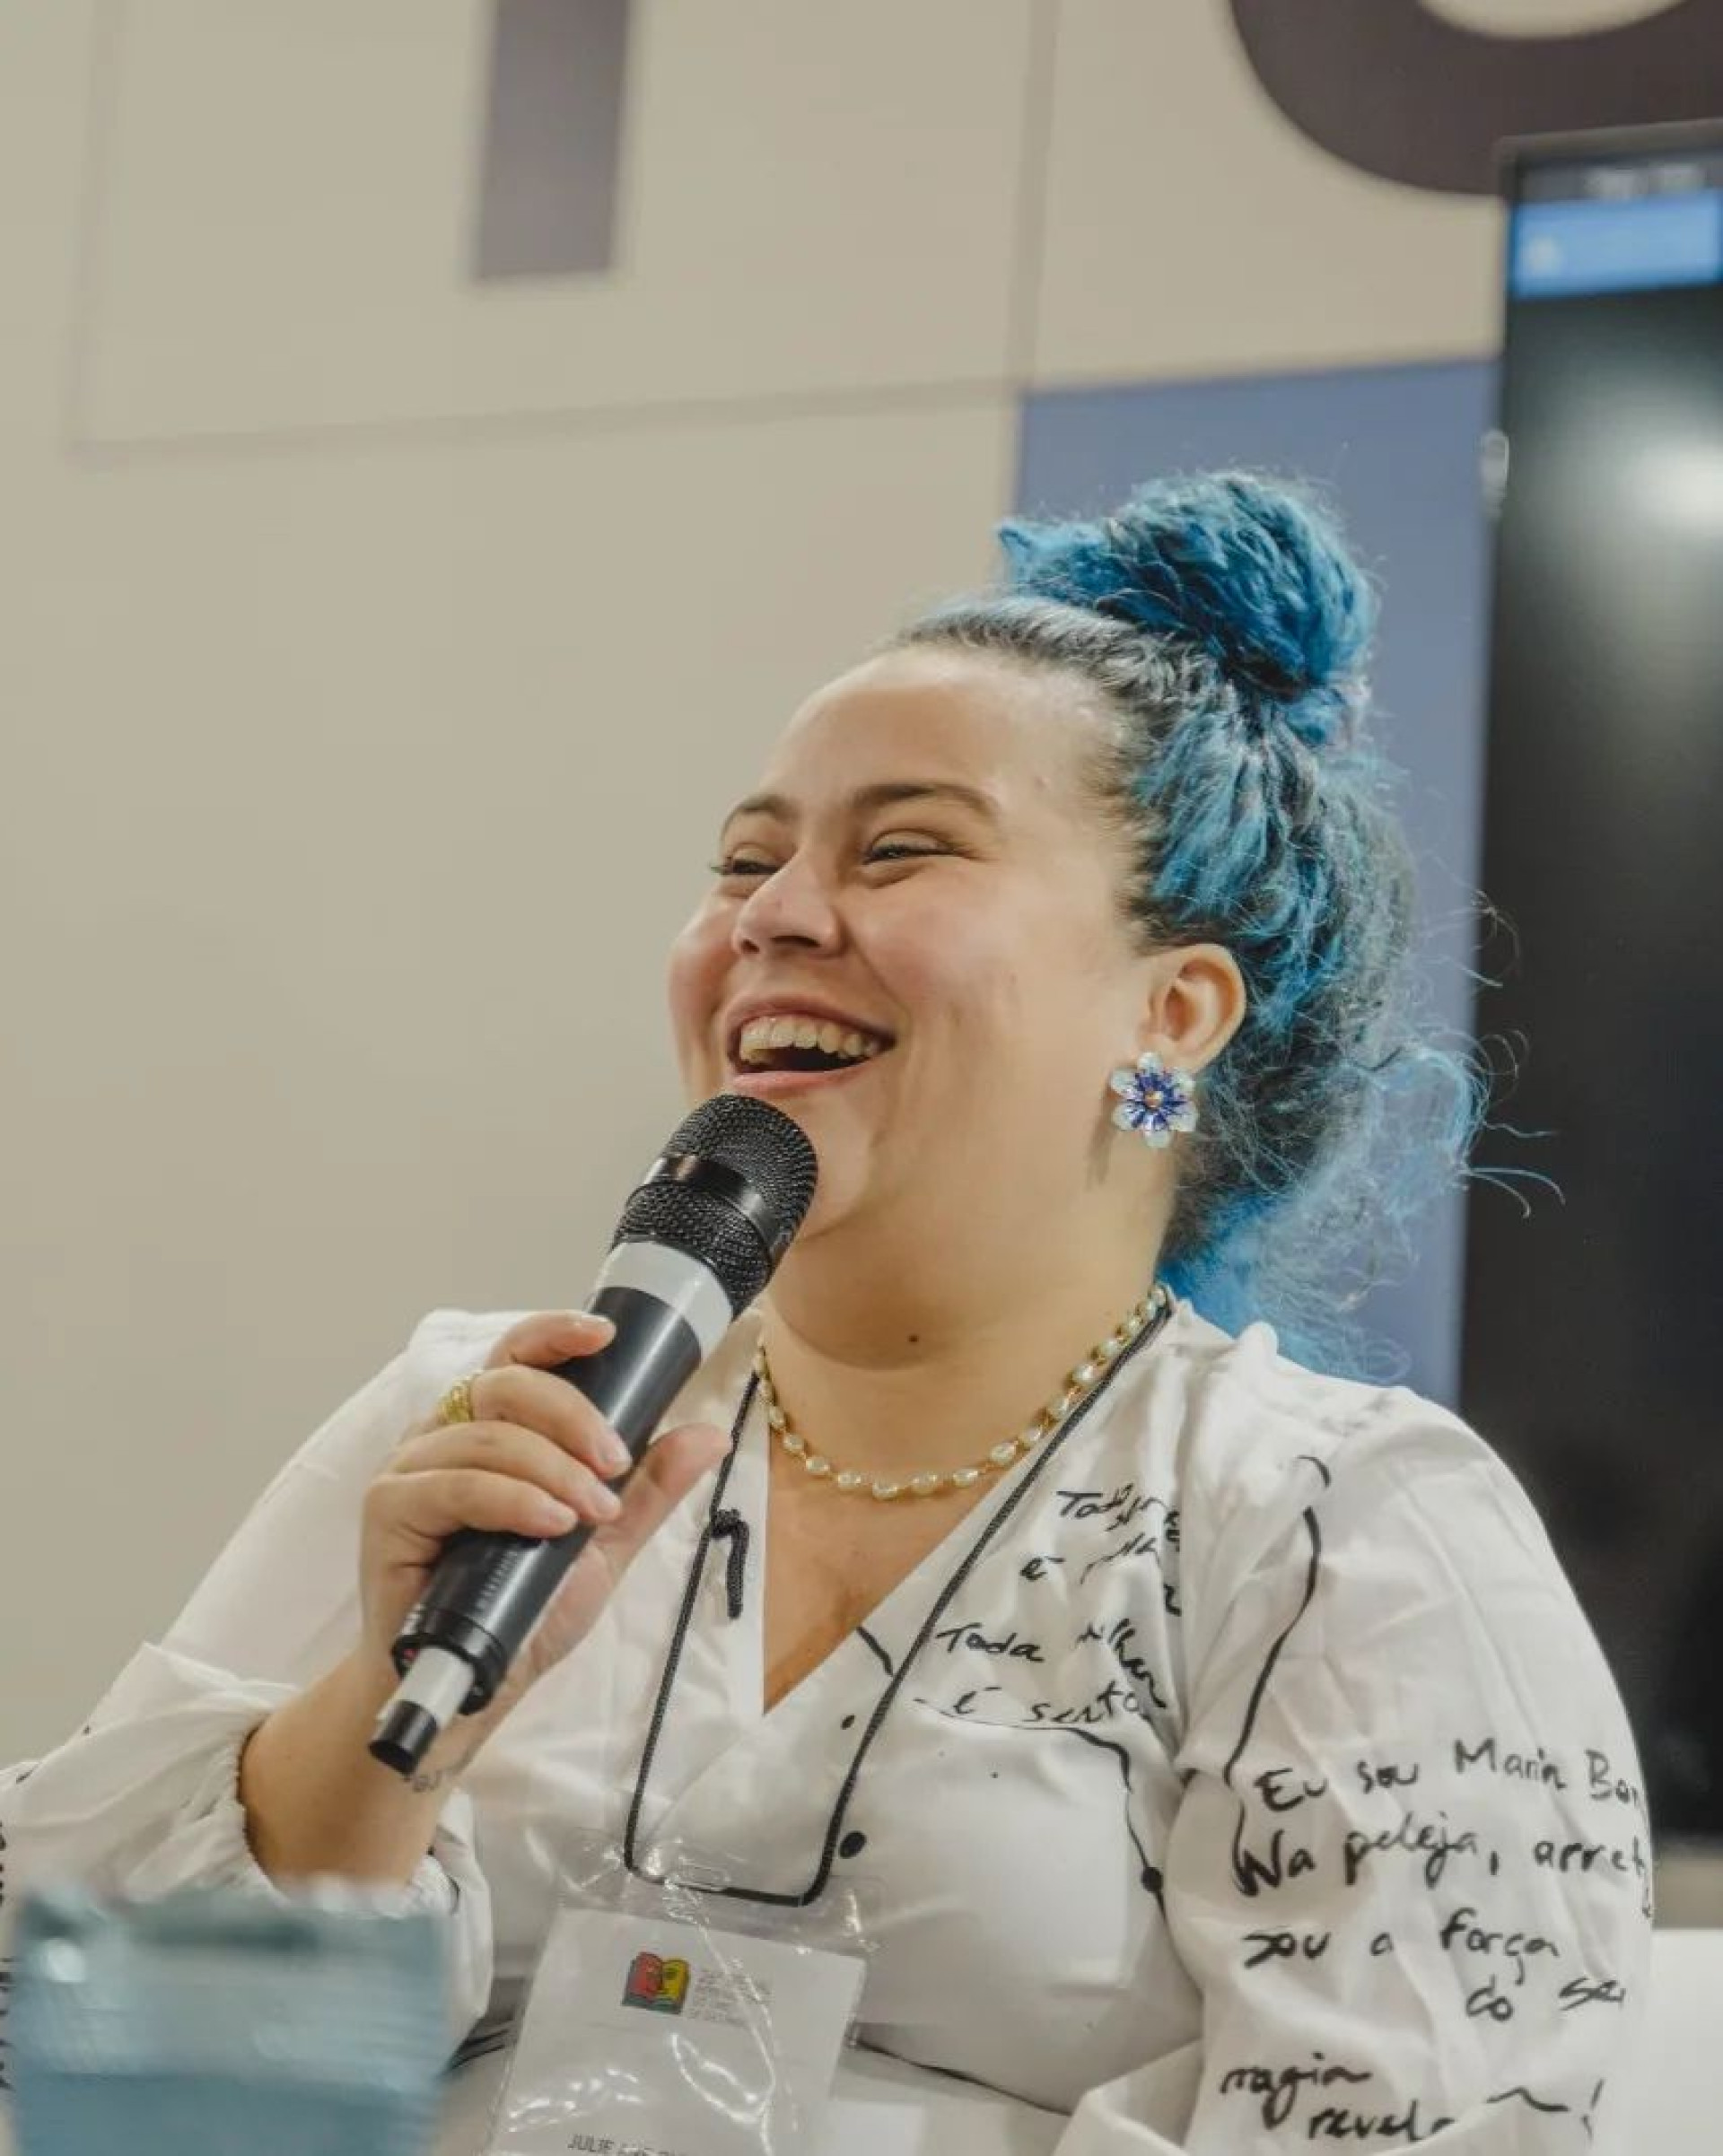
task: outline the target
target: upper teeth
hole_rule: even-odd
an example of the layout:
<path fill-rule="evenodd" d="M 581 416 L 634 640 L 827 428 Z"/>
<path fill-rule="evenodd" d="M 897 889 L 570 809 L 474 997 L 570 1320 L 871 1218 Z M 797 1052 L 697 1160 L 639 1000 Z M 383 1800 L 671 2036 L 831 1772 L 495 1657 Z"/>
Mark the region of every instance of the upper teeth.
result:
<path fill-rule="evenodd" d="M 789 1013 L 754 1018 L 743 1026 L 738 1052 L 741 1061 L 762 1061 L 772 1052 L 787 1048 L 815 1049 L 852 1061 L 866 1060 L 880 1053 L 887 1043 L 878 1036 L 800 1014 Z"/>

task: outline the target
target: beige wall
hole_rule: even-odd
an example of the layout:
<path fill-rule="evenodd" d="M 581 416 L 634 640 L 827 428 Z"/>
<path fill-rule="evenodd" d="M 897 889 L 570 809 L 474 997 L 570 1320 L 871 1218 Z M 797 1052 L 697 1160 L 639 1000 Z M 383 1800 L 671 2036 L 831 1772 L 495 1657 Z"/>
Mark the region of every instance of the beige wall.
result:
<path fill-rule="evenodd" d="M 53 1741 L 143 1634 L 161 1626 L 272 1466 L 432 1304 L 554 1303 L 581 1293 L 625 1186 L 678 1113 L 658 993 L 661 947 L 699 886 L 715 817 L 799 695 L 923 599 L 979 576 L 1011 486 L 1017 401 L 1024 385 L 1484 351 L 1493 334 L 1494 212 L 1369 183 L 1296 137 L 1248 77 L 1218 0 L 660 0 L 642 7 L 614 278 L 476 288 L 464 280 L 485 11 L 464 0 L 17 0 L 0 13 L 0 755 L 5 1053 L 0 1063 L 0 1349 L 6 1428 L 0 1529 L 0 1758 Z"/>

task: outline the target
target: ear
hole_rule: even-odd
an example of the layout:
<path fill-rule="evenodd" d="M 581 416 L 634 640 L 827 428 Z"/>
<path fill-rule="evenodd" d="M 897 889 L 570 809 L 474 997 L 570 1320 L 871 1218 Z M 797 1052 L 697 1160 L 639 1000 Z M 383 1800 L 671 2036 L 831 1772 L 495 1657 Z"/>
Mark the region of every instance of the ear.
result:
<path fill-rule="evenodd" d="M 1139 1031 L 1139 1052 L 1152 1048 L 1172 1069 L 1198 1073 L 1220 1054 L 1243 1022 L 1248 997 L 1240 970 L 1231 953 L 1220 944 L 1199 944 L 1157 953 L 1152 963 L 1150 994 Z"/>

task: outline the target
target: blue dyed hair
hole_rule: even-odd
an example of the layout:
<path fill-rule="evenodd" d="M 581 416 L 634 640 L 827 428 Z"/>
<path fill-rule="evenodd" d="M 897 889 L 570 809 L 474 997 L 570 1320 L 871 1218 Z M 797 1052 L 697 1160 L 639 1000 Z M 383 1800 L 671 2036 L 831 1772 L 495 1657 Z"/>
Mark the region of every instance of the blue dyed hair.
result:
<path fill-rule="evenodd" d="M 1215 940 L 1232 951 L 1246 983 L 1247 1010 L 1237 1034 L 1202 1077 L 1200 1131 L 1178 1142 L 1179 1181 L 1161 1270 L 1204 1314 L 1232 1331 L 1260 1316 L 1275 1324 L 1284 1351 L 1317 1367 L 1366 1374 L 1373 1357 L 1348 1311 L 1406 1255 L 1409 1226 L 1427 1199 L 1462 1173 L 1484 1099 L 1478 1062 L 1426 1033 L 1409 957 L 1414 903 L 1411 854 L 1390 797 L 1395 775 L 1369 739 L 1364 667 L 1375 622 L 1375 596 L 1329 516 L 1307 493 L 1242 473 L 1152 483 L 1102 519 L 1002 527 L 1007 572 L 999 589 L 939 607 L 894 640 L 900 646 L 944 645 L 1077 677 L 1109 719 L 1092 767 L 1094 792 L 1133 863 L 1123 900 L 1144 949 Z"/>

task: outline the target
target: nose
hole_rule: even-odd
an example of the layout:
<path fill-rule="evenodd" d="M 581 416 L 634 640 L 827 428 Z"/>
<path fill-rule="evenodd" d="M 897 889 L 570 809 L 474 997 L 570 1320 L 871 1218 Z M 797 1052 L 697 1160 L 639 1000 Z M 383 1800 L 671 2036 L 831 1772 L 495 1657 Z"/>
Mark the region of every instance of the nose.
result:
<path fill-rule="evenodd" d="M 735 916 L 732 938 L 737 952 L 757 955 L 777 946 L 789 945 L 822 952 L 838 949 L 844 938 L 841 919 L 814 863 L 804 854 L 796 854 L 757 884 Z"/>

